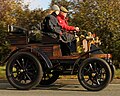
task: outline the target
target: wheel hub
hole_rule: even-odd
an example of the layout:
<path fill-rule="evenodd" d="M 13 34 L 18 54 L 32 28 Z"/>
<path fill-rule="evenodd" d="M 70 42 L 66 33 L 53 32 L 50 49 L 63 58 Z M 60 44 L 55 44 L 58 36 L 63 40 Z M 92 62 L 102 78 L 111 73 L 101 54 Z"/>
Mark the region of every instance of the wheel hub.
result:
<path fill-rule="evenodd" d="M 20 72 L 22 73 L 27 71 L 27 69 L 21 69 Z"/>

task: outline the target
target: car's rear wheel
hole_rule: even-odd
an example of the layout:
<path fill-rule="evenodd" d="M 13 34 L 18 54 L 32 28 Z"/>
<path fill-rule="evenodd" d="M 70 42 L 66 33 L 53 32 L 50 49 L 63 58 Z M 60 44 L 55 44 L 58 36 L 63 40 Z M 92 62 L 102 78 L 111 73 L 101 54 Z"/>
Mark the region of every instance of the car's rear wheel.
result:
<path fill-rule="evenodd" d="M 40 83 L 40 85 L 49 85 L 53 83 L 57 80 L 59 76 L 59 72 L 58 71 L 50 70 L 48 71 L 50 72 L 44 72 L 42 79 Z"/>
<path fill-rule="evenodd" d="M 40 63 L 38 59 L 32 54 L 28 52 L 18 52 L 16 53 L 11 57 L 6 66 L 6 75 L 9 82 L 12 86 L 18 89 L 30 89 L 38 85 L 42 78 L 43 74 L 42 68 Z"/>

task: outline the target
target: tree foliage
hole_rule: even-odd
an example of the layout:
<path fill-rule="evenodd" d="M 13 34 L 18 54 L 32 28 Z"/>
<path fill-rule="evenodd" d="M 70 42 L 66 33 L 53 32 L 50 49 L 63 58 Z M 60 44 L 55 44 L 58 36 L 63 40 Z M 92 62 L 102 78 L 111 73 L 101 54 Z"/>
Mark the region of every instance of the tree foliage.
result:
<path fill-rule="evenodd" d="M 7 38 L 7 31 L 8 33 L 7 29 L 8 25 L 15 24 L 16 23 L 16 19 L 17 13 L 18 15 L 21 10 L 22 10 L 21 1 L 22 0 L 19 0 L 19 2 L 14 1 L 16 0 L 0 0 L 0 57 L 6 54 L 7 52 L 8 54 L 8 45 L 10 45 L 6 42 Z"/>
<path fill-rule="evenodd" d="M 85 2 L 80 2 L 76 3 L 76 6 L 73 11 L 76 12 L 73 15 L 73 23 L 78 25 L 81 29 L 87 30 L 95 33 L 99 36 L 102 42 L 102 46 L 101 46 L 104 51 L 112 54 L 114 59 L 118 59 L 120 56 L 118 53 L 118 52 L 120 53 L 120 39 L 119 40 L 120 34 L 120 2 L 119 0 L 90 0 Z M 73 7 L 75 6 L 74 4 Z"/>

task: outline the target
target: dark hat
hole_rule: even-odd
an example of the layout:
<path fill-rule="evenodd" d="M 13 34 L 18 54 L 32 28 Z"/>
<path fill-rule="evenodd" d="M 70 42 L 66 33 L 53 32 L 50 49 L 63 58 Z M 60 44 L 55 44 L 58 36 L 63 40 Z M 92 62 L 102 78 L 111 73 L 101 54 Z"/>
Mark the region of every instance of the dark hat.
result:
<path fill-rule="evenodd" d="M 68 13 L 68 11 L 65 7 L 61 6 L 60 9 L 60 11 L 67 13 Z"/>

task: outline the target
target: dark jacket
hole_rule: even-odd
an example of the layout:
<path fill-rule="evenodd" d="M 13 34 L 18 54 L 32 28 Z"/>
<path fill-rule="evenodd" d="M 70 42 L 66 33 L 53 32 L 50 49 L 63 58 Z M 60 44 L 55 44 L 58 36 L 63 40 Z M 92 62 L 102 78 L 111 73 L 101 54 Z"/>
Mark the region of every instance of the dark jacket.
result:
<path fill-rule="evenodd" d="M 45 17 L 45 19 L 43 21 L 43 32 L 48 35 L 54 38 L 59 38 L 59 35 L 61 31 L 61 27 L 58 23 L 58 21 L 56 17 L 57 16 L 55 12 L 53 12 L 53 13 Z"/>

